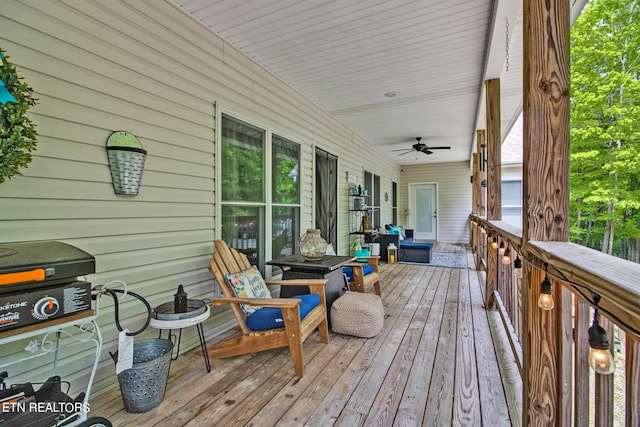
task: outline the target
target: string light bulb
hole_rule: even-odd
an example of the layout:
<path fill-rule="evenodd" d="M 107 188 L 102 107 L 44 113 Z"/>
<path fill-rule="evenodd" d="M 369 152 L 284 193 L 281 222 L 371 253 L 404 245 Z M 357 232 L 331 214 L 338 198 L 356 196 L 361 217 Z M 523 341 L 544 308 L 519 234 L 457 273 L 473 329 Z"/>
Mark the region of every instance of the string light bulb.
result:
<path fill-rule="evenodd" d="M 517 269 L 521 270 L 522 268 L 522 261 L 518 254 L 516 257 L 514 261 L 514 268 Z"/>
<path fill-rule="evenodd" d="M 507 246 L 506 250 L 503 255 L 502 260 L 502 264 L 505 265 L 509 265 L 511 262 L 511 254 L 509 246 L 508 248 Z"/>
<path fill-rule="evenodd" d="M 592 293 L 595 306 L 593 321 L 592 325 L 588 331 L 590 351 L 589 350 L 588 362 L 591 368 L 597 373 L 603 375 L 608 375 L 613 373 L 616 367 L 613 355 L 609 348 L 611 348 L 606 330 L 599 325 L 598 319 L 599 315 L 598 310 L 598 305 L 600 298 L 600 294 Z"/>
<path fill-rule="evenodd" d="M 522 261 L 517 253 L 515 260 L 514 261 L 514 271 L 516 275 L 518 278 L 522 278 Z"/>
<path fill-rule="evenodd" d="M 541 290 L 540 295 L 538 301 L 538 305 L 541 309 L 546 310 L 552 310 L 554 307 L 553 292 L 553 288 L 552 284 L 549 280 L 548 276 L 545 272 L 545 278 L 541 284 Z"/>
<path fill-rule="evenodd" d="M 506 249 L 505 248 L 504 242 L 500 242 L 499 249 L 499 253 L 502 257 L 504 254 Z"/>
<path fill-rule="evenodd" d="M 492 239 L 492 243 L 491 246 L 493 250 L 494 248 L 494 250 L 498 248 L 498 240 L 497 236 Z"/>

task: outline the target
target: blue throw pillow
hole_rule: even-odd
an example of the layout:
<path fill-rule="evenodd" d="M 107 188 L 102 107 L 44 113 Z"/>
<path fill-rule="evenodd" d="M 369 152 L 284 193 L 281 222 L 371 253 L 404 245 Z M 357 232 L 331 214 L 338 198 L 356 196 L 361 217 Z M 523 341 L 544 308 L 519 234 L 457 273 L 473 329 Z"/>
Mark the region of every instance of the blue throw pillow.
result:
<path fill-rule="evenodd" d="M 400 236 L 400 240 L 403 240 L 404 238 L 402 227 L 398 226 L 392 226 L 389 231 L 389 234 L 396 234 Z"/>
<path fill-rule="evenodd" d="M 247 316 L 246 321 L 246 326 L 255 331 L 261 331 L 271 329 L 284 327 L 284 322 L 281 309 L 272 307 L 262 307 Z M 319 294 L 308 294 L 291 297 L 301 299 L 300 310 L 300 316 L 303 320 L 309 312 L 319 305 L 320 299 Z"/>
<path fill-rule="evenodd" d="M 343 267 L 343 272 L 346 276 L 347 277 L 349 282 L 355 281 L 354 280 L 353 270 L 352 267 Z M 364 266 L 363 267 L 363 275 L 366 275 L 374 271 L 374 267 L 370 265 L 366 265 Z"/>

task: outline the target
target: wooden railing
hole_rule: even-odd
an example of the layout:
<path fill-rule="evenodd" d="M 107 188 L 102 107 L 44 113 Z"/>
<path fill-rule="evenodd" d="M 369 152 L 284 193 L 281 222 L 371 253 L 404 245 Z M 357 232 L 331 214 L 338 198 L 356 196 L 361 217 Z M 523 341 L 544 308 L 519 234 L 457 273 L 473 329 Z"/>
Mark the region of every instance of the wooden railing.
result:
<path fill-rule="evenodd" d="M 526 334 L 535 334 L 527 324 L 533 320 L 545 322 L 535 299 L 523 297 L 532 287 L 527 283 L 547 274 L 553 285 L 556 315 L 562 316 L 557 323 L 549 322 L 549 327 L 560 324 L 558 351 L 544 355 L 546 362 L 558 364 L 561 378 L 555 378 L 561 391 L 556 402 L 544 402 L 554 408 L 557 415 L 556 425 L 599 426 L 617 425 L 640 426 L 640 265 L 614 257 L 569 242 L 528 242 L 523 246 L 521 229 L 500 221 L 488 221 L 481 217 L 471 216 L 471 241 L 478 267 L 497 272 L 497 286 L 485 299 L 491 307 L 499 311 L 521 373 L 544 366 L 545 361 L 536 360 L 538 349 L 533 343 L 528 355 L 523 353 L 522 345 Z M 606 330 L 617 365 L 616 371 L 611 375 L 596 374 L 588 367 L 588 331 L 592 324 L 594 308 L 598 299 L 599 324 Z M 510 249 L 510 258 L 505 265 L 487 240 L 490 235 Z M 523 279 L 513 267 L 516 256 L 522 260 Z M 523 401 L 529 398 L 524 394 Z M 528 402 L 537 405 L 541 402 Z M 492 262 L 498 265 L 488 266 Z"/>

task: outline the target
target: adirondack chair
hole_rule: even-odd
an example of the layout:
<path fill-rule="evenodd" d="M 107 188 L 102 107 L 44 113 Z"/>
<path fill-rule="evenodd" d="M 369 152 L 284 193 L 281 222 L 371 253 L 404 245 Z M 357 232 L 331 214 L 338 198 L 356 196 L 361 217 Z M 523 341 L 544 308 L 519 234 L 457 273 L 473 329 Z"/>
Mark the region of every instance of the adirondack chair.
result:
<path fill-rule="evenodd" d="M 307 285 L 310 293 L 319 295 L 320 303 L 308 313 L 304 319 L 300 320 L 300 300 L 295 298 L 238 298 L 234 290 L 227 280 L 227 275 L 252 268 L 246 256 L 227 246 L 223 239 L 214 242 L 215 250 L 208 267 L 225 297 L 213 299 L 211 304 L 216 306 L 228 304 L 237 321 L 243 335 L 208 347 L 208 355 L 213 358 L 223 358 L 288 346 L 290 350 L 296 376 L 303 377 L 304 368 L 302 342 L 317 328 L 323 343 L 328 343 L 329 337 L 325 293 L 326 279 L 302 279 L 266 281 L 267 285 Z M 253 331 L 246 324 L 247 314 L 241 309 L 240 304 L 262 307 L 275 307 L 282 310 L 284 327 L 262 331 Z"/>
<path fill-rule="evenodd" d="M 379 256 L 369 256 L 366 263 L 355 262 L 347 264 L 343 267 L 343 271 L 347 276 L 349 284 L 349 287 L 351 291 L 363 293 L 367 291 L 369 287 L 373 286 L 377 295 L 381 297 L 381 291 L 378 270 Z"/>

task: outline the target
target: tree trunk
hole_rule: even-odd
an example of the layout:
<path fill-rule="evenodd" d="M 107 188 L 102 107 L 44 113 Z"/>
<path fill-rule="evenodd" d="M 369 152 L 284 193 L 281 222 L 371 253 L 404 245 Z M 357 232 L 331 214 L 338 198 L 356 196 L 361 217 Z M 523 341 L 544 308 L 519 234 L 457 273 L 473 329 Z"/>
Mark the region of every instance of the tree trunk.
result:
<path fill-rule="evenodd" d="M 577 209 L 576 222 L 576 226 L 578 230 L 581 230 L 582 224 L 582 214 L 581 207 L 582 203 L 581 202 L 581 198 L 578 198 L 577 201 Z"/>
<path fill-rule="evenodd" d="M 603 237 L 602 240 L 602 245 L 601 252 L 604 253 L 609 253 L 609 238 L 612 221 L 611 220 L 607 220 L 605 224 Z"/>
<path fill-rule="evenodd" d="M 640 239 L 636 238 L 630 238 L 629 241 L 628 256 L 628 260 L 637 263 L 639 262 L 639 255 L 638 244 L 640 240 Z"/>
<path fill-rule="evenodd" d="M 583 244 L 583 246 L 588 247 L 589 247 L 589 242 L 591 234 L 591 230 L 593 222 L 590 218 L 586 223 L 587 223 L 587 232 L 586 232 Z"/>

